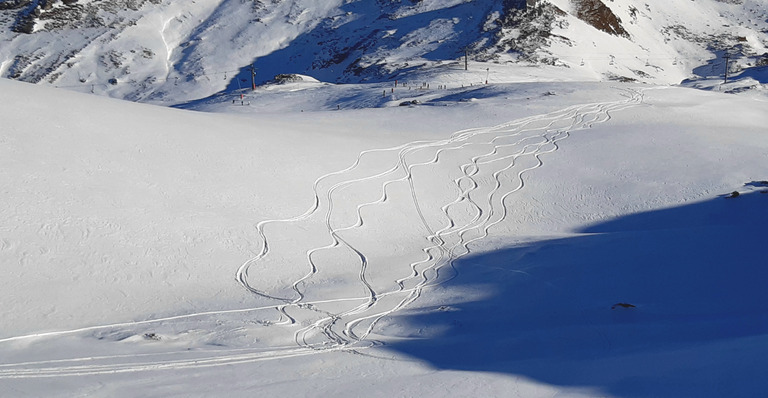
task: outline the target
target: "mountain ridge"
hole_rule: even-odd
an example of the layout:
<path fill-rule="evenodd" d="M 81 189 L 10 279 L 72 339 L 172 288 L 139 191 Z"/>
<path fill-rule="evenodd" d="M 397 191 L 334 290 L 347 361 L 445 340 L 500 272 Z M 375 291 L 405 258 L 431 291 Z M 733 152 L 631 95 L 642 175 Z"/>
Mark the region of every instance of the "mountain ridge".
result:
<path fill-rule="evenodd" d="M 7 0 L 0 2 L 0 43 L 0 76 L 23 81 L 60 86 L 134 101 L 172 103 L 206 97 L 218 92 L 250 86 L 253 66 L 259 83 L 271 80 L 278 73 L 300 73 L 333 83 L 382 82 L 415 70 L 428 69 L 443 62 L 459 62 L 465 55 L 472 60 L 499 64 L 550 65 L 565 68 L 582 68 L 591 72 L 596 80 L 615 79 L 675 85 L 693 77 L 713 76 L 724 71 L 716 65 L 726 49 L 731 51 L 733 71 L 758 65 L 768 55 L 768 12 L 754 0 L 699 0 L 689 3 L 649 1 L 642 8 L 627 0 L 506 0 L 336 1 L 298 0 L 224 0 L 175 3 L 165 0 Z M 703 76 L 701 67 L 713 65 Z"/>

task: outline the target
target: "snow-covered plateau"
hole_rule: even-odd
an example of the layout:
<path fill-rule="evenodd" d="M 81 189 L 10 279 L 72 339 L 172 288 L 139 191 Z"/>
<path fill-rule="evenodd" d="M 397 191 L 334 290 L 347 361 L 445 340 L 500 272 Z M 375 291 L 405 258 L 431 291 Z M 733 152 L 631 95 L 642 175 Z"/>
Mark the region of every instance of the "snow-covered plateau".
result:
<path fill-rule="evenodd" d="M 627 0 L 552 1 L 534 9 L 511 11 L 516 2 L 442 0 L 404 1 L 129 1 L 118 11 L 115 0 L 48 1 L 0 0 L 0 75 L 0 123 L 0 397 L 296 397 L 760 397 L 768 390 L 768 270 L 763 249 L 768 241 L 768 72 L 759 55 L 767 46 L 765 4 L 759 1 L 649 1 L 641 7 Z M 251 86 L 251 63 L 269 77 Z M 727 83 L 718 61 L 732 56 Z M 243 50 L 237 57 L 217 57 L 233 48 Z M 686 12 L 695 16 L 684 28 L 678 22 Z M 73 48 L 69 59 L 51 50 Z M 262 37 L 255 48 L 246 38 Z M 459 56 L 471 46 L 473 57 Z"/>

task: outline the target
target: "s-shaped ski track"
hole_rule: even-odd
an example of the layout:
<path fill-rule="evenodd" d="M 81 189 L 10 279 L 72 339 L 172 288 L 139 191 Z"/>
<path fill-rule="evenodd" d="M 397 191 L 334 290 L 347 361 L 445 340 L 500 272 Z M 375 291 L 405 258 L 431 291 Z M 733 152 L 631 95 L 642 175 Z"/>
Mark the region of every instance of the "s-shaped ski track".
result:
<path fill-rule="evenodd" d="M 260 221 L 255 227 L 262 249 L 237 269 L 236 278 L 243 288 L 255 295 L 279 301 L 273 305 L 242 309 L 203 312 L 142 321 L 110 324 L 60 331 L 36 333 L 0 339 L 0 344 L 11 344 L 28 339 L 55 340 L 69 335 L 81 336 L 98 330 L 135 329 L 196 319 L 201 323 L 222 316 L 260 315 L 263 311 L 278 311 L 282 319 L 288 317 L 287 325 L 307 325 L 294 332 L 295 346 L 254 349 L 223 349 L 192 353 L 180 350 L 127 356 L 94 355 L 68 359 L 0 364 L 0 379 L 74 376 L 207 367 L 271 360 L 331 351 L 352 351 L 377 346 L 384 343 L 370 339 L 377 324 L 418 300 L 426 288 L 442 284 L 457 276 L 456 261 L 472 252 L 471 245 L 488 237 L 493 227 L 508 220 L 513 197 L 527 185 L 530 173 L 544 165 L 543 157 L 559 150 L 562 142 L 574 133 L 611 120 L 612 113 L 643 103 L 642 90 L 625 90 L 626 100 L 584 104 L 491 127 L 462 130 L 445 139 L 416 141 L 390 148 L 362 151 L 348 168 L 320 176 L 313 184 L 313 199 L 309 209 L 296 217 Z M 305 252 L 307 272 L 289 284 L 294 296 L 273 296 L 259 284 L 258 275 L 248 274 L 252 265 L 272 255 L 267 227 L 310 222 L 322 222 L 331 243 L 315 247 L 295 248 Z M 401 229 L 422 233 L 421 260 L 398 265 L 401 275 L 386 274 L 389 282 L 376 279 L 370 268 L 382 255 L 358 249 L 349 237 L 364 238 L 363 227 Z M 318 254 L 323 251 L 342 248 L 357 254 L 348 268 L 357 270 L 348 276 L 350 283 L 360 284 L 365 295 L 350 297 L 308 297 L 311 278 L 328 266 Z M 367 215 L 365 210 L 386 205 L 412 208 L 418 216 L 418 222 L 391 226 Z M 344 198 L 338 193 L 364 184 L 377 184 L 380 194 L 376 200 L 356 202 Z M 423 175 L 447 177 L 454 190 L 435 196 L 425 196 Z M 338 225 L 334 222 L 337 209 L 354 209 L 355 219 L 351 224 Z M 394 188 L 404 183 L 409 195 L 393 195 Z M 391 159 L 372 165 L 365 163 L 374 157 Z M 345 304 L 349 305 L 344 311 L 328 310 Z M 295 242 L 303 242 L 302 236 L 295 236 Z"/>

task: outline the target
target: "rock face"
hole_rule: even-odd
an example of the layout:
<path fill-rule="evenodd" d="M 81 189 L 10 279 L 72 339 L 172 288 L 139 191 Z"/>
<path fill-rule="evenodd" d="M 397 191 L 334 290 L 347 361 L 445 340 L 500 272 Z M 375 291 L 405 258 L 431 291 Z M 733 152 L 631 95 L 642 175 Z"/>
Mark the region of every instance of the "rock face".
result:
<path fill-rule="evenodd" d="M 555 64 L 557 60 L 544 50 L 554 39 L 568 41 L 563 37 L 553 37 L 552 30 L 556 27 L 565 28 L 567 24 L 563 18 L 567 14 L 551 3 L 539 1 L 530 0 L 524 5 L 520 2 L 507 1 L 504 15 L 499 21 L 500 29 L 499 40 L 496 48 L 489 52 L 488 58 L 493 59 L 500 53 L 518 53 L 518 59 L 536 63 Z"/>
<path fill-rule="evenodd" d="M 139 10 L 146 3 L 158 4 L 161 0 L 103 0 L 79 5 L 78 0 L 8 0 L 0 2 L 0 11 L 7 10 L 13 11 L 12 17 L 16 20 L 11 26 L 11 30 L 16 33 L 31 34 L 37 29 L 56 31 L 67 28 L 69 29 L 88 28 L 106 26 L 115 27 L 109 20 L 115 19 L 114 15 L 106 17 L 104 13 L 113 13 L 119 10 Z"/>
<path fill-rule="evenodd" d="M 600 0 L 573 0 L 577 12 L 576 16 L 580 19 L 586 22 L 595 28 L 610 34 L 629 38 L 629 35 L 622 25 L 621 20 Z"/>
<path fill-rule="evenodd" d="M 274 81 L 279 84 L 300 82 L 304 80 L 302 77 L 296 74 L 279 74 L 275 76 Z"/>
<path fill-rule="evenodd" d="M 589 70 L 608 79 L 658 81 L 671 85 L 691 76 L 721 72 L 719 51 L 736 49 L 745 68 L 767 63 L 760 55 L 768 51 L 768 11 L 764 6 L 766 0 L 694 0 L 671 6 L 669 0 L 645 0 L 642 4 L 618 0 L 218 0 L 192 1 L 164 0 L 0 0 L 0 78 L 10 78 L 136 101 L 164 103 L 188 101 L 247 86 L 254 80 L 251 67 L 257 68 L 256 84 L 266 83 L 280 73 L 296 73 L 326 82 L 347 83 L 390 81 L 403 72 L 439 66 L 446 62 L 463 62 L 464 57 L 485 62 L 542 64 Z M 618 41 L 626 45 L 619 60 L 610 52 Z M 687 56 L 712 53 L 712 61 L 688 60 Z"/>

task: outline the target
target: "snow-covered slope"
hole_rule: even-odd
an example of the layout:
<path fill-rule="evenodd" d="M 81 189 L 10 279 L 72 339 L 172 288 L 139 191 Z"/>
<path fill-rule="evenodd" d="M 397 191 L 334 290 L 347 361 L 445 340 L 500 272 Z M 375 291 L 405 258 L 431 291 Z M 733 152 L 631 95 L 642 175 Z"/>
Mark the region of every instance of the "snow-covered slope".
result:
<path fill-rule="evenodd" d="M 752 396 L 762 393 L 768 333 L 766 271 L 762 264 L 768 178 L 765 101 L 699 90 L 618 83 L 538 82 L 424 89 L 408 86 L 392 87 L 381 106 L 327 112 L 347 96 L 371 105 L 382 98 L 380 87 L 297 83 L 271 87 L 272 95 L 290 99 L 278 102 L 263 93 L 248 106 L 225 100 L 189 104 L 251 114 L 236 116 L 159 108 L 2 80 L 0 118 L 0 262 L 4 272 L 0 295 L 0 395 L 7 396 L 398 396 L 615 396 L 619 397 Z M 282 109 L 253 115 L 268 102 L 281 103 Z M 504 80 L 525 76 L 529 68 L 510 69 Z M 394 106 L 417 95 L 420 105 Z"/>
<path fill-rule="evenodd" d="M 19 9 L 6 10 L 6 27 L 4 31 L 1 74 L 5 76 L 32 82 L 42 82 L 139 101 L 186 100 L 206 96 L 226 88 L 251 87 L 250 65 L 256 60 L 271 57 L 257 63 L 259 81 L 270 80 L 275 74 L 305 71 L 323 72 L 325 80 L 350 79 L 371 64 L 381 63 L 382 52 L 392 49 L 393 61 L 417 59 L 436 50 L 438 42 L 449 41 L 452 48 L 476 40 L 478 24 L 495 2 L 429 1 L 414 5 L 366 0 L 353 2 L 301 0 L 263 2 L 259 1 L 221 0 L 178 3 L 169 1 L 140 2 L 130 9 L 117 9 L 113 1 L 105 0 L 65 5 L 57 2 L 50 11 L 42 11 L 31 34 L 10 32 L 9 27 Z M 456 57 L 455 51 L 442 51 L 431 58 Z M 64 24 L 52 24 L 50 13 L 66 20 Z M 453 17 L 461 16 L 459 29 L 454 27 Z M 380 72 L 374 67 L 370 74 L 375 76 Z M 468 35 L 458 40 L 460 31 Z"/>
<path fill-rule="evenodd" d="M 718 75 L 724 73 L 723 51 L 730 50 L 733 70 L 756 65 L 768 50 L 768 12 L 760 0 L 731 1 L 711 0 L 686 1 L 650 0 L 639 5 L 627 0 L 557 0 L 536 2 L 483 0 L 380 1 L 376 0 L 335 1 L 299 0 L 270 1 L 214 0 L 180 2 L 165 0 L 119 2 L 114 0 L 65 1 L 45 0 L 7 0 L 0 2 L 0 76 L 137 101 L 175 103 L 206 97 L 226 89 L 250 87 L 255 70 L 257 83 L 269 80 L 279 73 L 303 73 L 324 81 L 353 83 L 390 80 L 415 69 L 461 65 L 460 59 L 466 52 L 472 59 L 500 63 L 519 61 L 554 64 L 597 80 L 616 79 L 675 84 L 690 77 Z"/>
<path fill-rule="evenodd" d="M 767 9 L 761 0 L 630 1 L 576 0 L 527 1 L 465 0 L 0 0 L 0 75 L 38 85 L 0 79 L 0 360 L 0 396 L 157 396 L 328 396 L 695 397 L 758 396 L 768 389 L 763 376 L 768 353 L 768 273 L 762 265 L 768 197 Z M 89 93 L 177 108 L 119 101 Z"/>
<path fill-rule="evenodd" d="M 551 2 L 568 11 L 565 26 L 553 30 L 553 34 L 567 38 L 563 40 L 553 39 L 549 51 L 566 65 L 591 69 L 604 76 L 672 84 L 691 77 L 723 76 L 725 68 L 724 52 L 732 53 L 730 68 L 732 72 L 768 61 L 768 10 L 762 0 L 733 1 L 665 1 L 640 3 L 628 0 L 605 1 L 603 13 L 592 11 L 599 0 L 555 0 Z M 620 32 L 608 33 L 609 27 L 598 29 L 606 20 L 605 12 L 617 19 Z"/>

